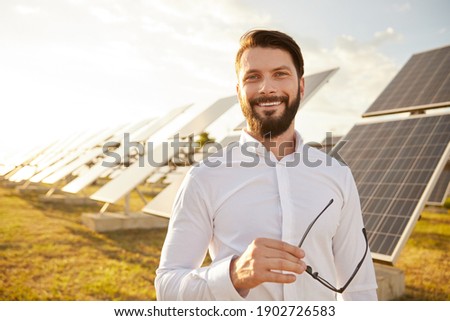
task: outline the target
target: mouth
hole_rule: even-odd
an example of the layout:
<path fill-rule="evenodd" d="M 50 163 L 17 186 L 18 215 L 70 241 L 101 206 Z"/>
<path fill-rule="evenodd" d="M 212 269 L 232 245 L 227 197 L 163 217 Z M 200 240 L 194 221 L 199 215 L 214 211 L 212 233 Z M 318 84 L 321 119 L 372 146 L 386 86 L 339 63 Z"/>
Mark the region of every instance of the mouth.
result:
<path fill-rule="evenodd" d="M 271 108 L 280 106 L 283 102 L 281 101 L 276 101 L 272 102 L 267 102 L 257 103 L 256 105 L 259 107 L 267 108 Z"/>
<path fill-rule="evenodd" d="M 253 100 L 252 100 L 251 104 L 256 107 L 265 108 L 270 108 L 268 109 L 276 108 L 283 104 L 283 103 L 287 105 L 288 97 L 278 97 L 274 96 L 272 97 L 260 97 Z"/>

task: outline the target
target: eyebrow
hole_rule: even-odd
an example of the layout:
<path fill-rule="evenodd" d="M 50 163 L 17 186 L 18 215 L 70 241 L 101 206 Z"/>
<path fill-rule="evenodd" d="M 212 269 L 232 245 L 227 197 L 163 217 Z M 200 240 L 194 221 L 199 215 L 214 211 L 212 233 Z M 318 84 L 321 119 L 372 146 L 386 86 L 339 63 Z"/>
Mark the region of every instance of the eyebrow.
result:
<path fill-rule="evenodd" d="M 291 69 L 290 67 L 286 65 L 282 65 L 282 66 L 276 68 L 271 71 L 277 71 L 287 69 L 287 70 L 291 70 Z"/>
<path fill-rule="evenodd" d="M 282 66 L 277 67 L 271 70 L 271 72 L 279 71 L 280 70 L 286 70 L 286 69 L 290 71 L 291 71 L 291 68 L 290 67 L 286 65 L 282 65 Z M 256 69 L 251 69 L 247 71 L 246 71 L 244 75 L 251 74 L 251 73 L 260 72 L 260 70 Z"/>

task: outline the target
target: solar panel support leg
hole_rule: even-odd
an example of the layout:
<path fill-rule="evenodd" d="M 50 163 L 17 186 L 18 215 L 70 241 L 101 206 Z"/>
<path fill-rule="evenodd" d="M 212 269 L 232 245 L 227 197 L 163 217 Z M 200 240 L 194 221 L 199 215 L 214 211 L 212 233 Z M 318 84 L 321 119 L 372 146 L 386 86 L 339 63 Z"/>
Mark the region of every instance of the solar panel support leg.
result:
<path fill-rule="evenodd" d="M 136 191 L 141 199 L 144 203 L 146 205 L 148 202 L 142 193 L 143 192 L 140 192 L 138 188 L 135 188 Z"/>
<path fill-rule="evenodd" d="M 26 189 L 31 183 L 32 182 L 28 180 L 19 188 L 24 189 Z"/>
<path fill-rule="evenodd" d="M 104 214 L 104 213 L 108 207 L 109 207 L 110 203 L 105 203 L 102 207 L 99 212 L 100 214 Z"/>
<path fill-rule="evenodd" d="M 53 187 L 49 189 L 49 190 L 45 195 L 45 197 L 49 197 L 55 192 L 56 188 L 57 187 Z"/>
<path fill-rule="evenodd" d="M 125 204 L 124 211 L 125 215 L 129 215 L 130 211 L 129 213 L 130 207 L 130 193 L 129 193 L 125 195 Z"/>

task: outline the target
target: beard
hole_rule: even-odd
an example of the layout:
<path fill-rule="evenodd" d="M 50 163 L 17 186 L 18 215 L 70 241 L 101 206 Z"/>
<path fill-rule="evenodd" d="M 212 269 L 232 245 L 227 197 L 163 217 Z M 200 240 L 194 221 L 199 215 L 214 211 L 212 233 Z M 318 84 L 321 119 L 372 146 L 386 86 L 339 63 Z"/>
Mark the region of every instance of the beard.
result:
<path fill-rule="evenodd" d="M 301 99 L 300 96 L 300 90 L 299 88 L 296 98 L 289 105 L 289 97 L 285 96 L 264 96 L 249 100 L 245 100 L 238 94 L 241 108 L 251 132 L 256 134 L 263 138 L 278 137 L 288 129 L 295 117 L 299 107 Z M 284 103 L 285 108 L 281 116 L 277 117 L 273 115 L 276 111 L 276 110 L 265 111 L 263 116 L 257 113 L 255 109 L 258 103 L 269 102 L 273 102 L 275 101 L 280 101 Z"/>

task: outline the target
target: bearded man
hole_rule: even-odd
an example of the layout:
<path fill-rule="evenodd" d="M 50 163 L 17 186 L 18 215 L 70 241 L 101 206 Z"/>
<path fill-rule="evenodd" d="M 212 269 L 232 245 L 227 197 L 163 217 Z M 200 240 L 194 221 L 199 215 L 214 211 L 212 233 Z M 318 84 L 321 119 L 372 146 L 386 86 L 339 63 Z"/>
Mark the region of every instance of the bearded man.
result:
<path fill-rule="evenodd" d="M 362 219 L 359 197 L 353 177 L 348 168 L 320 151 L 303 144 L 300 134 L 295 129 L 294 120 L 304 93 L 303 60 L 300 48 L 291 37 L 279 31 L 253 30 L 242 36 L 235 64 L 238 81 L 237 92 L 242 111 L 247 121 L 247 128 L 242 131 L 239 143 L 228 147 L 226 152 L 211 156 L 208 160 L 192 168 L 178 191 L 155 282 L 158 300 L 335 300 L 339 298 L 346 300 L 376 300 L 376 278 Z M 201 266 L 208 250 L 212 261 L 209 266 Z M 308 163 L 297 160 L 304 158 L 307 153 Z"/>

